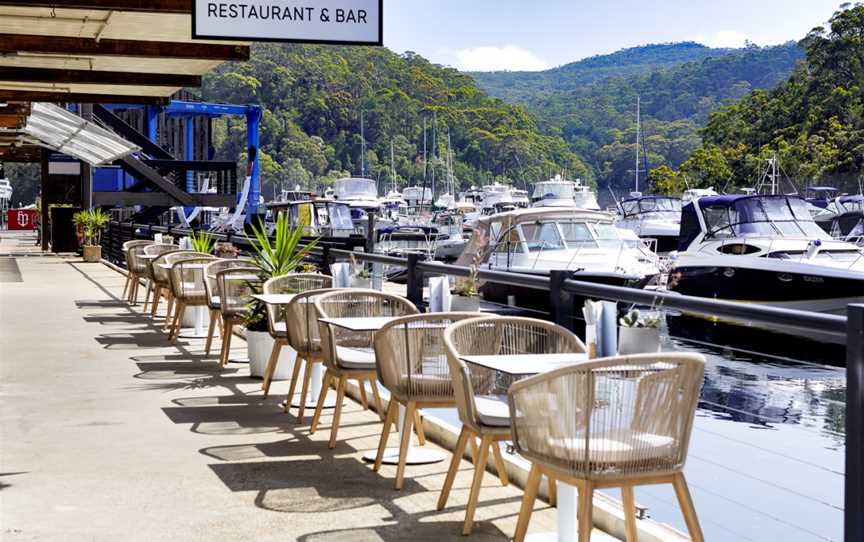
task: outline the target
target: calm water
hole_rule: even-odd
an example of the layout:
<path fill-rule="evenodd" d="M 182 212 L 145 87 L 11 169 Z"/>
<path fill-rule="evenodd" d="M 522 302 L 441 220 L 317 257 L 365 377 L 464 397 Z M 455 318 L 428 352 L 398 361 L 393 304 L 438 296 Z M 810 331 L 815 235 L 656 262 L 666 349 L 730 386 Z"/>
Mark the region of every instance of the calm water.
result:
<path fill-rule="evenodd" d="M 845 409 L 844 349 L 793 337 L 680 317 L 669 317 L 663 349 L 699 351 L 707 356 L 706 374 L 685 472 L 708 541 L 797 541 L 842 540 Z M 656 486 L 637 489 L 637 503 L 648 507 L 651 518 L 686 530 L 671 488 Z M 724 346 L 710 347 L 700 343 L 710 342 Z M 730 345 L 750 352 L 731 350 Z M 758 350 L 772 355 L 754 354 Z"/>
<path fill-rule="evenodd" d="M 844 350 L 837 346 L 828 346 L 801 338 L 669 315 L 663 331 L 663 351 L 697 351 L 706 355 L 707 361 L 703 388 L 685 471 L 706 539 L 711 542 L 769 541 L 797 542 L 842 541 L 843 503 L 845 379 Z M 647 486 L 636 489 L 636 503 L 647 508 L 650 518 L 687 532 L 671 486 Z M 456 411 L 434 410 L 434 415 L 458 426 Z M 609 490 L 610 495 L 620 500 L 620 491 Z"/>

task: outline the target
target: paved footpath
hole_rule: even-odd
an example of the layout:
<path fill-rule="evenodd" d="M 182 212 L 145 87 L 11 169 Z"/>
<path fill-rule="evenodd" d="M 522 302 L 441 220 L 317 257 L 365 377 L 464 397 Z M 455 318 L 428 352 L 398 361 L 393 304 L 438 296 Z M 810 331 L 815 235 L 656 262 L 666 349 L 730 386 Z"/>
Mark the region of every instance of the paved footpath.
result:
<path fill-rule="evenodd" d="M 190 340 L 171 347 L 157 325 L 118 299 L 125 278 L 102 264 L 86 264 L 71 258 L 27 256 L 0 261 L 0 376 L 0 540 L 281 540 L 328 541 L 467 540 L 459 534 L 472 468 L 464 461 L 446 510 L 437 513 L 435 506 L 447 463 L 409 468 L 404 490 L 392 490 L 393 466 L 376 473 L 359 456 L 376 446 L 381 426 L 376 416 L 348 400 L 336 450 L 327 450 L 329 415 L 322 416 L 322 429 L 315 435 L 308 434 L 309 415 L 302 426 L 277 406 L 287 391 L 287 382 L 277 382 L 270 400 L 261 397 L 259 380 L 249 379 L 247 367 L 235 364 L 220 372 L 213 358 L 203 358 L 203 340 Z M 512 536 L 521 498 L 519 487 L 501 488 L 496 476 L 486 473 L 472 541 L 503 540 Z M 555 512 L 539 500 L 531 525 L 531 532 L 554 530 Z M 609 540 L 596 530 L 595 540 Z M 237 338 L 238 355 L 245 344 Z"/>

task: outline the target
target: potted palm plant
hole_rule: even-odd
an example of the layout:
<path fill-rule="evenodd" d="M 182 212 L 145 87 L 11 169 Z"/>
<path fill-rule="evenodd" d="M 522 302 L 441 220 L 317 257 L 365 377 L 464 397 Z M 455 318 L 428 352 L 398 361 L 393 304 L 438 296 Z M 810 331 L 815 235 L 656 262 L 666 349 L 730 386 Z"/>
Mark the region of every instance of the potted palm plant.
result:
<path fill-rule="evenodd" d="M 254 293 L 261 293 L 263 284 L 266 280 L 291 273 L 301 266 L 304 259 L 317 242 L 317 238 L 305 245 L 299 245 L 303 234 L 303 226 L 291 229 L 285 213 L 279 213 L 272 239 L 267 235 L 266 227 L 261 223 L 251 226 L 255 239 L 247 237 L 254 250 L 254 266 L 258 269 L 259 281 L 250 285 Z M 266 304 L 254 298 L 250 303 L 249 310 L 244 320 L 250 367 L 250 375 L 254 377 L 263 377 L 268 359 L 273 346 L 273 339 L 269 334 L 267 310 Z"/>
<path fill-rule="evenodd" d="M 482 255 L 478 253 L 474 257 L 469 267 L 470 271 L 468 276 L 463 279 L 458 279 L 456 284 L 452 291 L 451 304 L 451 311 L 470 312 L 478 312 L 480 309 L 480 300 L 478 286 L 478 277 Z"/>
<path fill-rule="evenodd" d="M 192 232 L 189 237 L 191 248 L 196 252 L 204 254 L 209 254 L 213 253 L 215 246 L 215 238 L 211 235 L 205 232 Z"/>
<path fill-rule="evenodd" d="M 352 273 L 351 280 L 351 285 L 356 288 L 372 288 L 372 275 L 371 270 L 365 263 L 358 263 L 353 254 L 349 256 L 351 264 Z"/>
<path fill-rule="evenodd" d="M 99 208 L 79 211 L 73 215 L 73 222 L 79 230 L 83 248 L 83 257 L 85 262 L 99 262 L 101 259 L 101 235 L 107 224 L 110 219 L 110 215 Z"/>

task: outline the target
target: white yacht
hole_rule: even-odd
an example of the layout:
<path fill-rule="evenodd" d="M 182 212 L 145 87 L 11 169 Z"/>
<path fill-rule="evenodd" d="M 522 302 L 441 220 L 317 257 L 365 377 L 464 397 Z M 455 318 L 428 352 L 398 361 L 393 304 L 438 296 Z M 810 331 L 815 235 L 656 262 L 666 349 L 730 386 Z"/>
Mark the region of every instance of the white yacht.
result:
<path fill-rule="evenodd" d="M 530 207 L 531 202 L 529 198 L 527 190 L 513 188 L 511 191 L 511 197 L 514 205 L 518 208 L 526 208 Z"/>
<path fill-rule="evenodd" d="M 479 218 L 474 224 L 472 237 L 456 264 L 469 266 L 477 264 L 484 269 L 542 275 L 547 275 L 552 270 L 572 270 L 577 279 L 615 285 L 643 286 L 660 273 L 656 257 L 642 243 L 634 244 L 621 237 L 614 223 L 614 215 L 604 212 L 570 208 L 542 208 L 522 209 Z M 538 306 L 537 291 L 491 284 L 484 286 L 484 293 L 500 300 L 513 295 L 532 306 Z"/>
<path fill-rule="evenodd" d="M 430 188 L 425 188 L 421 186 L 408 186 L 403 189 L 402 196 L 408 206 L 413 207 L 421 207 L 419 206 L 431 207 L 433 197 Z"/>
<path fill-rule="evenodd" d="M 683 294 L 736 301 L 760 303 L 803 310 L 844 314 L 848 303 L 864 303 L 864 251 L 854 244 L 833 239 L 813 221 L 804 199 L 794 195 L 725 195 L 699 198 L 686 205 L 683 211 L 678 253 L 672 265 L 669 277 L 669 289 Z"/>
<path fill-rule="evenodd" d="M 546 181 L 536 183 L 532 197 L 534 207 L 572 207 L 591 210 L 600 210 L 596 196 L 589 186 L 583 184 L 581 180 L 571 181 L 563 179 L 561 175 L 557 175 Z"/>
<path fill-rule="evenodd" d="M 491 215 L 499 212 L 503 209 L 515 208 L 515 204 L 512 195 L 511 188 L 507 185 L 496 182 L 492 184 L 483 186 L 482 192 L 481 213 L 485 215 Z"/>
<path fill-rule="evenodd" d="M 618 204 L 619 214 L 616 224 L 620 228 L 632 230 L 639 237 L 656 243 L 656 249 L 658 253 L 667 253 L 677 249 L 680 226 L 682 201 L 669 196 L 643 195 L 635 191 L 631 197 L 622 201 Z"/>
<path fill-rule="evenodd" d="M 357 227 L 362 228 L 366 226 L 368 213 L 378 213 L 381 208 L 381 201 L 378 196 L 376 180 L 366 178 L 350 177 L 336 180 L 333 185 L 334 199 L 338 201 L 347 203 L 350 209 L 352 220 Z"/>

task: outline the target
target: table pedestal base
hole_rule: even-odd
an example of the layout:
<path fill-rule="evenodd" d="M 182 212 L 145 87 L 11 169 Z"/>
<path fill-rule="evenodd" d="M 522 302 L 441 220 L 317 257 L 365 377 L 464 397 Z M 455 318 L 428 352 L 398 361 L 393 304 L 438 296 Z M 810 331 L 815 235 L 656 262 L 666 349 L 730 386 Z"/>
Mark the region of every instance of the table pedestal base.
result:
<path fill-rule="evenodd" d="M 448 458 L 448 454 L 436 449 L 430 449 L 419 447 L 410 447 L 406 455 L 406 465 L 421 465 L 441 462 Z M 399 448 L 387 448 L 384 452 L 382 463 L 390 465 L 397 465 L 399 458 Z M 377 450 L 373 450 L 363 454 L 363 460 L 369 462 L 374 462 L 377 455 Z"/>

